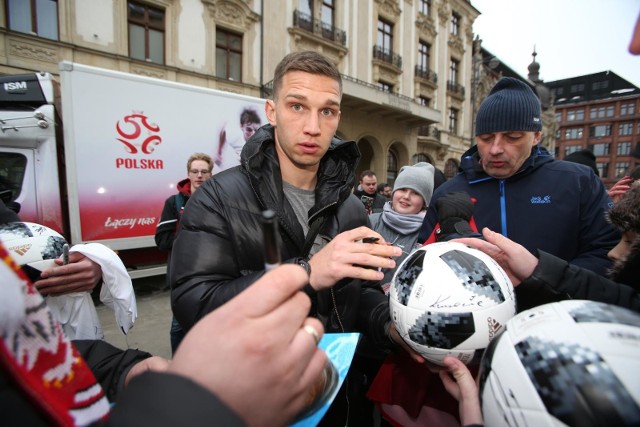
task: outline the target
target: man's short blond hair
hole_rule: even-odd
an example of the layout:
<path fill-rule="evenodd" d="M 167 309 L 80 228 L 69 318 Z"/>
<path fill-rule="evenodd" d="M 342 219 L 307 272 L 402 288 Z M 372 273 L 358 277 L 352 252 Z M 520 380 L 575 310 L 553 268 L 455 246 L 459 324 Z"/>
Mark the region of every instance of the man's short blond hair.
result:
<path fill-rule="evenodd" d="M 197 160 L 201 160 L 207 162 L 209 166 L 209 171 L 210 173 L 213 167 L 213 162 L 211 156 L 208 155 L 204 153 L 193 153 L 189 158 L 187 164 L 187 174 L 190 171 L 192 162 Z"/>

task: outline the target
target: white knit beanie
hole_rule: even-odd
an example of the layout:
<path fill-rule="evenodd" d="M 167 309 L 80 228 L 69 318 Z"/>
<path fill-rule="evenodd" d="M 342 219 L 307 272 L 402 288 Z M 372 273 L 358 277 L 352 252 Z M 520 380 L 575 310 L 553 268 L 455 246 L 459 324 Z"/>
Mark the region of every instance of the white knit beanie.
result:
<path fill-rule="evenodd" d="M 423 199 L 426 206 L 428 206 L 432 197 L 434 185 L 434 166 L 425 162 L 419 162 L 412 166 L 403 166 L 400 171 L 394 183 L 393 191 L 400 189 L 411 189 L 420 195 Z"/>

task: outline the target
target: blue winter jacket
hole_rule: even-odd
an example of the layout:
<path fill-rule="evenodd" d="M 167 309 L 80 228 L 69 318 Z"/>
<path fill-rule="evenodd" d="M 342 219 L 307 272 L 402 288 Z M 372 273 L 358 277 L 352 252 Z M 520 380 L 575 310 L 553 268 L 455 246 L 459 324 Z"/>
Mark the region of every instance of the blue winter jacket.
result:
<path fill-rule="evenodd" d="M 443 184 L 434 192 L 419 239 L 424 242 L 432 233 L 438 222 L 435 200 L 450 192 L 465 191 L 475 200 L 474 217 L 479 230 L 486 226 L 521 244 L 533 253 L 537 248 L 574 264 L 604 275 L 611 264 L 606 253 L 620 241 L 620 235 L 617 229 L 606 220 L 605 214 L 613 204 L 602 182 L 591 169 L 583 165 L 554 159 L 546 149 L 537 146 L 532 149 L 532 153 L 517 173 L 506 179 L 496 179 L 486 174 L 479 163 L 476 145 L 463 154 L 458 174 Z"/>

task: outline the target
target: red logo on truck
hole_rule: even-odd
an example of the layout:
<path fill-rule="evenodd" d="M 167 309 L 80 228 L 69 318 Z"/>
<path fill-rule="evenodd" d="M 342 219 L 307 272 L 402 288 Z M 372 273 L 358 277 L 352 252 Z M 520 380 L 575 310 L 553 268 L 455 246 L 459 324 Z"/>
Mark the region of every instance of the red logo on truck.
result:
<path fill-rule="evenodd" d="M 136 112 L 126 116 L 116 124 L 116 130 L 119 136 L 117 140 L 122 143 L 125 151 L 130 154 L 137 154 L 148 155 L 154 152 L 155 146 L 159 145 L 162 141 L 159 134 L 160 128 L 157 124 L 150 122 L 148 117 L 141 112 Z M 116 168 L 137 169 L 163 169 L 163 160 L 130 158 L 116 158 Z"/>

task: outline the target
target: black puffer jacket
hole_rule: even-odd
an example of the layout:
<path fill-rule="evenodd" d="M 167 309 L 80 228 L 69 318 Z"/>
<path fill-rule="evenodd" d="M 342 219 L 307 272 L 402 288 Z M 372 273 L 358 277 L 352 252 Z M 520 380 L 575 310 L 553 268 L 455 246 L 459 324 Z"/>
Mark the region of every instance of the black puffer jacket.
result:
<path fill-rule="evenodd" d="M 281 174 L 274 144 L 274 128 L 266 124 L 246 143 L 241 156 L 241 165 L 215 175 L 203 184 L 191 198 L 181 220 L 181 228 L 173 248 L 171 263 L 172 309 L 180 324 L 187 330 L 199 319 L 231 299 L 258 279 L 264 272 L 261 212 L 269 208 L 277 214 L 281 239 L 281 255 L 284 263 L 303 256 L 304 234 L 295 214 L 283 192 Z M 309 223 L 318 217 L 327 217 L 319 233 L 327 239 L 331 239 L 341 232 L 369 224 L 363 205 L 351 192 L 354 182 L 354 173 L 360 154 L 354 142 L 335 139 L 321 162 L 315 192 L 316 204 L 309 212 Z M 348 331 L 364 332 L 379 346 L 389 346 L 390 342 L 385 333 L 390 318 L 387 299 L 376 284 L 349 279 L 340 281 L 331 289 L 319 292 L 308 292 L 312 300 L 312 314 L 321 320 L 327 332 Z"/>

